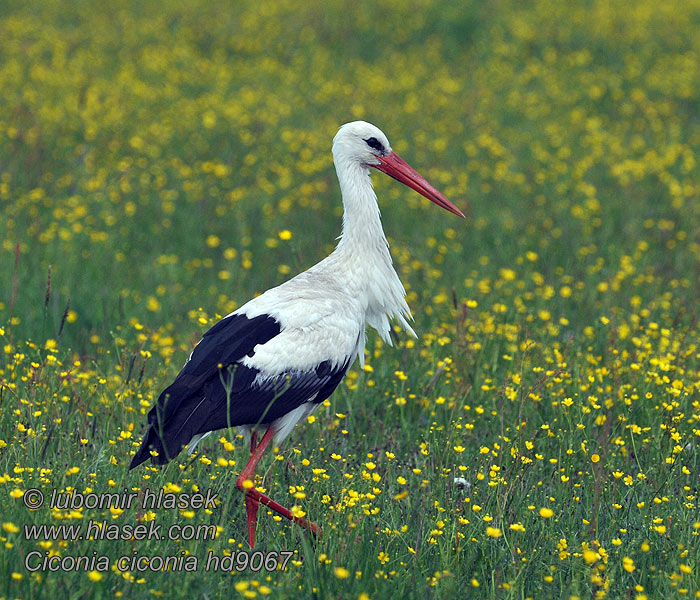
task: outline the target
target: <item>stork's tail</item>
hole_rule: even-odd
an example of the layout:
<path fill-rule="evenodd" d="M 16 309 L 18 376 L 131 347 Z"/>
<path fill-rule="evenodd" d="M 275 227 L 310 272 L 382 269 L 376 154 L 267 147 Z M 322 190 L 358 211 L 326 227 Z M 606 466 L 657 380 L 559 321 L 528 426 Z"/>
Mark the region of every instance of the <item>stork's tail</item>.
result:
<path fill-rule="evenodd" d="M 161 439 L 157 434 L 153 425 L 150 425 L 147 430 L 144 436 L 140 447 L 132 459 L 128 470 L 133 469 L 146 461 L 150 459 L 156 464 L 163 465 L 168 463 L 174 456 L 170 458 Z M 157 451 L 157 457 L 152 454 L 152 450 Z"/>

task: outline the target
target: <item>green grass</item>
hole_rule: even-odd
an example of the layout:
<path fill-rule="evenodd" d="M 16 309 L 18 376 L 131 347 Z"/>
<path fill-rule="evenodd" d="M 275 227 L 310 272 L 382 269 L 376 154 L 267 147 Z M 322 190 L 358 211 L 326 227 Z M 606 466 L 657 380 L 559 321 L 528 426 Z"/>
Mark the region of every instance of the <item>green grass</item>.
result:
<path fill-rule="evenodd" d="M 340 2 L 301 8 L 294 2 L 61 4 L 6 2 L 0 9 L 0 354 L 0 543 L 0 598 L 229 597 L 408 598 L 621 598 L 698 597 L 700 354 L 697 299 L 700 285 L 700 124 L 699 3 L 511 2 L 492 3 L 384 2 L 358 6 Z M 379 173 L 374 178 L 392 252 L 416 320 L 417 342 L 399 333 L 392 349 L 370 332 L 365 372 L 357 366 L 313 420 L 296 428 L 285 445 L 261 463 L 259 484 L 276 500 L 303 511 L 324 529 L 320 539 L 260 511 L 258 550 L 295 552 L 285 571 L 205 572 L 207 556 L 247 550 L 245 511 L 234 481 L 247 457 L 244 441 L 231 430 L 205 442 L 193 463 L 183 457 L 165 467 L 126 471 L 154 397 L 172 380 L 200 335 L 220 316 L 327 255 L 340 231 L 340 199 L 329 149 L 338 125 L 362 117 L 385 130 L 394 148 L 468 214 L 466 222 L 453 218 Z M 22 504 L 25 490 L 94 493 L 164 489 L 177 493 L 212 490 L 221 502 L 212 510 L 30 510 Z M 33 524 L 86 526 L 93 519 L 118 525 L 217 526 L 215 540 L 28 540 L 23 527 Z M 108 572 L 27 571 L 23 562 L 29 553 L 107 558 Z M 197 573 L 117 570 L 119 557 L 197 557 Z"/>

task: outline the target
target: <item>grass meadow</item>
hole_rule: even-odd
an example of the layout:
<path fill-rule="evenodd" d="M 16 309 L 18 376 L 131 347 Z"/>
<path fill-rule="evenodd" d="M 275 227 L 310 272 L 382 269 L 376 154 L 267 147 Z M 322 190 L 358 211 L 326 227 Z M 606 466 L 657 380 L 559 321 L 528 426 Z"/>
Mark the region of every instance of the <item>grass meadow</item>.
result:
<path fill-rule="evenodd" d="M 227 2 L 7 2 L 0 6 L 0 537 L 0 598 L 445 598 L 700 598 L 700 513 L 698 509 L 700 420 L 700 67 L 700 2 L 608 1 L 399 2 L 302 4 L 291 0 Z M 373 175 L 388 239 L 414 315 L 417 341 L 397 332 L 394 348 L 369 334 L 364 371 L 356 363 L 335 394 L 262 463 L 256 485 L 324 528 L 315 542 L 300 528 L 260 510 L 257 549 L 266 554 L 293 552 L 284 569 L 273 560 L 263 568 L 205 570 L 207 556 L 229 557 L 248 548 L 244 504 L 234 482 L 249 452 L 234 429 L 209 438 L 192 461 L 183 455 L 166 467 L 127 469 L 153 401 L 179 370 L 199 336 L 222 315 L 322 258 L 333 249 L 343 213 L 329 146 L 340 123 L 365 118 L 385 130 L 395 149 L 468 214 L 463 222 L 381 174 Z M 218 493 L 215 508 L 50 507 L 51 494 L 157 493 Z M 173 539 L 139 539 L 128 527 L 179 527 Z M 81 535 L 56 535 L 32 536 L 30 525 L 80 526 Z M 86 539 L 90 521 L 121 532 L 121 539 Z M 43 492 L 45 503 L 35 511 L 25 507 L 28 489 Z M 214 539 L 188 539 L 203 526 L 215 526 Z M 152 558 L 170 556 L 181 562 L 162 570 Z M 86 569 L 71 560 L 80 555 L 93 560 Z"/>

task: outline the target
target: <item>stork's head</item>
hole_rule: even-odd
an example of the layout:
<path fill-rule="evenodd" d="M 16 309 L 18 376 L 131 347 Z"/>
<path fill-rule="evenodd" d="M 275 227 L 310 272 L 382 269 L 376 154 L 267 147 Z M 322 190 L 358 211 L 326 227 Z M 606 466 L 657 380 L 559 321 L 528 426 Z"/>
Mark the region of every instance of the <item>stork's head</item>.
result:
<path fill-rule="evenodd" d="M 358 164 L 363 167 L 371 167 L 383 172 L 410 187 L 428 199 L 449 211 L 464 218 L 464 214 L 426 180 L 396 154 L 392 150 L 386 135 L 377 127 L 364 121 L 354 121 L 341 126 L 333 141 L 332 150 L 337 169 L 344 164 L 351 163 Z"/>
<path fill-rule="evenodd" d="M 364 121 L 354 121 L 341 126 L 333 141 L 333 154 L 335 159 L 352 160 L 364 165 L 373 166 L 379 163 L 378 158 L 388 155 L 392 150 L 388 140 L 384 133 L 377 127 Z"/>

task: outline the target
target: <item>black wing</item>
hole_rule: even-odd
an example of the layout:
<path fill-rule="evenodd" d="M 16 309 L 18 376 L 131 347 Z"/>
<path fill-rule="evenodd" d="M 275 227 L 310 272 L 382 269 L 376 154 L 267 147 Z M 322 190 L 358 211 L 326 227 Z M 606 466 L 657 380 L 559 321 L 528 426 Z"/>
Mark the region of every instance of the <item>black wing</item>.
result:
<path fill-rule="evenodd" d="M 295 409 L 313 396 L 315 402 L 321 402 L 331 395 L 349 368 L 350 360 L 334 367 L 329 360 L 309 371 L 296 371 L 255 383 L 259 371 L 238 363 L 246 355 L 253 355 L 256 344 L 263 344 L 280 333 L 280 325 L 273 317 L 263 315 L 250 319 L 243 315 L 231 315 L 218 323 L 206 333 L 173 383 L 161 393 L 156 404 L 148 414 L 149 427 L 137 452 L 131 462 L 130 469 L 151 458 L 150 449 L 156 450 L 159 455 L 152 460 L 160 465 L 171 461 L 196 434 L 238 425 L 267 424 Z"/>

